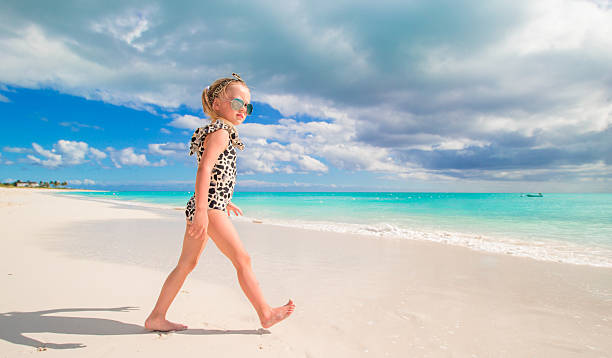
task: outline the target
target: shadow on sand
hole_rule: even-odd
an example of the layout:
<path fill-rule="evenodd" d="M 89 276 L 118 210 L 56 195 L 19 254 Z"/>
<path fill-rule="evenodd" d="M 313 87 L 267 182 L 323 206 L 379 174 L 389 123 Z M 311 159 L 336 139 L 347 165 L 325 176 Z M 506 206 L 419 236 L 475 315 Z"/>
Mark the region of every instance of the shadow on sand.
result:
<path fill-rule="evenodd" d="M 12 312 L 0 313 L 0 339 L 16 344 L 30 346 L 36 348 L 64 349 L 85 348 L 83 343 L 58 343 L 42 342 L 26 336 L 27 333 L 59 333 L 75 335 L 135 335 L 155 333 L 159 334 L 163 332 L 145 330 L 143 326 L 102 318 L 47 316 L 51 314 L 66 312 L 92 312 L 96 311 L 119 312 L 126 312 L 139 309 L 136 307 L 118 307 L 114 308 L 70 308 L 28 312 Z M 269 334 L 268 330 L 263 329 L 251 330 L 188 329 L 184 331 L 172 332 L 177 334 L 196 335 L 241 334 L 254 334 L 258 335 Z"/>

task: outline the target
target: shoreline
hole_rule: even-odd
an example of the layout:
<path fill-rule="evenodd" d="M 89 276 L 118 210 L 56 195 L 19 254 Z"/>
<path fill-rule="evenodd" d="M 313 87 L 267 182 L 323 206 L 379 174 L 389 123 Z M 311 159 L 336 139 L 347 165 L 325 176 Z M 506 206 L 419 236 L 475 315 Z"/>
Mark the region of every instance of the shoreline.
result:
<path fill-rule="evenodd" d="M 463 232 L 444 229 L 421 229 L 403 228 L 396 225 L 385 223 L 375 224 L 339 222 L 335 221 L 319 221 L 297 220 L 274 218 L 263 218 L 249 215 L 235 218 L 236 221 L 246 221 L 256 223 L 264 223 L 281 227 L 289 227 L 297 229 L 314 230 L 320 232 L 331 232 L 349 235 L 362 235 L 372 238 L 390 240 L 405 240 L 434 242 L 454 246 L 468 248 L 477 252 L 501 254 L 534 259 L 539 261 L 554 262 L 595 267 L 612 268 L 612 248 L 590 244 L 578 244 L 570 242 L 547 239 L 543 239 L 535 241 L 514 237 L 506 237 L 479 232 Z M 127 205 L 151 207 L 180 211 L 185 209 L 176 205 L 156 203 L 118 197 L 94 197 L 82 195 L 85 200 L 96 200 L 102 202 L 121 202 Z"/>
<path fill-rule="evenodd" d="M 612 269 L 540 261 L 507 255 L 483 253 L 439 243 L 407 240 L 380 240 L 352 235 L 234 221 L 236 228 L 253 261 L 254 270 L 269 303 L 280 305 L 292 297 L 298 309 L 288 320 L 268 330 L 259 330 L 257 316 L 240 290 L 233 267 L 212 242 L 208 243 L 197 267 L 186 282 L 170 310 L 168 319 L 189 324 L 190 330 L 160 335 L 143 331 L 141 326 L 155 301 L 161 285 L 178 258 L 184 227 L 183 213 L 160 208 L 76 199 L 37 191 L 9 193 L 0 189 L 0 217 L 6 233 L 0 264 L 0 284 L 7 289 L 0 304 L 0 350 L 9 358 L 37 352 L 36 344 L 44 344 L 49 354 L 98 355 L 163 357 L 169 354 L 209 354 L 235 357 L 256 355 L 325 357 L 410 356 L 418 357 L 477 356 L 514 357 L 518 356 L 601 357 L 612 350 Z"/>

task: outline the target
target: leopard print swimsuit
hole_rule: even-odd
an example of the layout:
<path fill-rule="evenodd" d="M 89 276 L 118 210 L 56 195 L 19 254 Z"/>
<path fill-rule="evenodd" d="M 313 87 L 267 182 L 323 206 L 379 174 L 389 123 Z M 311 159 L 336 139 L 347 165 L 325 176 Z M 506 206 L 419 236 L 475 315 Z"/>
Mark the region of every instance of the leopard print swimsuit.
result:
<path fill-rule="evenodd" d="M 208 207 L 212 209 L 225 210 L 232 197 L 236 179 L 236 148 L 244 151 L 244 146 L 239 138 L 235 128 L 219 119 L 207 126 L 196 129 L 191 139 L 189 155 L 197 154 L 197 162 L 199 163 L 204 151 L 204 142 L 207 135 L 221 129 L 228 130 L 230 137 L 229 143 L 226 148 L 219 156 L 214 165 L 211 175 L 208 193 Z M 187 220 L 192 221 L 196 211 L 195 194 L 190 199 L 187 204 L 185 212 Z"/>

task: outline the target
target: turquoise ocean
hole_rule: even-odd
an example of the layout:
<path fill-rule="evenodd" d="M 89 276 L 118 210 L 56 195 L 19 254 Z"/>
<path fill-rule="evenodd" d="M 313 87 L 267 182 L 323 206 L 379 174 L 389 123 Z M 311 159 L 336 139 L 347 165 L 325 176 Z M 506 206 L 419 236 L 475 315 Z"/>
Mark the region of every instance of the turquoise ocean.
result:
<path fill-rule="evenodd" d="M 326 231 L 367 235 L 381 239 L 426 240 L 467 247 L 477 250 L 530 257 L 541 260 L 606 267 L 612 267 L 612 194 L 592 193 L 577 194 L 555 193 L 544 193 L 542 197 L 528 197 L 519 193 L 464 193 L 380 192 L 235 192 L 232 202 L 241 208 L 244 214 L 240 221 L 257 219 L 270 224 Z M 124 200 L 151 204 L 171 208 L 183 207 L 193 193 L 182 191 L 109 191 L 105 192 L 69 192 L 61 195 L 77 195 L 104 200 Z"/>

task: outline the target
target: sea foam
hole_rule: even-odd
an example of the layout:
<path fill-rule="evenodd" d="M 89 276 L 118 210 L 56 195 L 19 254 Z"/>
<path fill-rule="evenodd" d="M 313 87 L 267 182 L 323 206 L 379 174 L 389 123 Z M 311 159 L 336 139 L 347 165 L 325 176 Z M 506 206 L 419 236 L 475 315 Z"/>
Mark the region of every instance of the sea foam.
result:
<path fill-rule="evenodd" d="M 577 245 L 571 243 L 546 240 L 523 241 L 513 238 L 438 230 L 427 231 L 400 227 L 389 223 L 371 224 L 362 224 L 316 221 L 306 221 L 271 219 L 259 219 L 248 217 L 233 218 L 242 221 L 260 220 L 267 224 L 288 227 L 338 233 L 362 235 L 386 239 L 402 239 L 428 241 L 464 247 L 478 251 L 524 257 L 545 261 L 612 268 L 612 250 L 600 247 Z"/>

